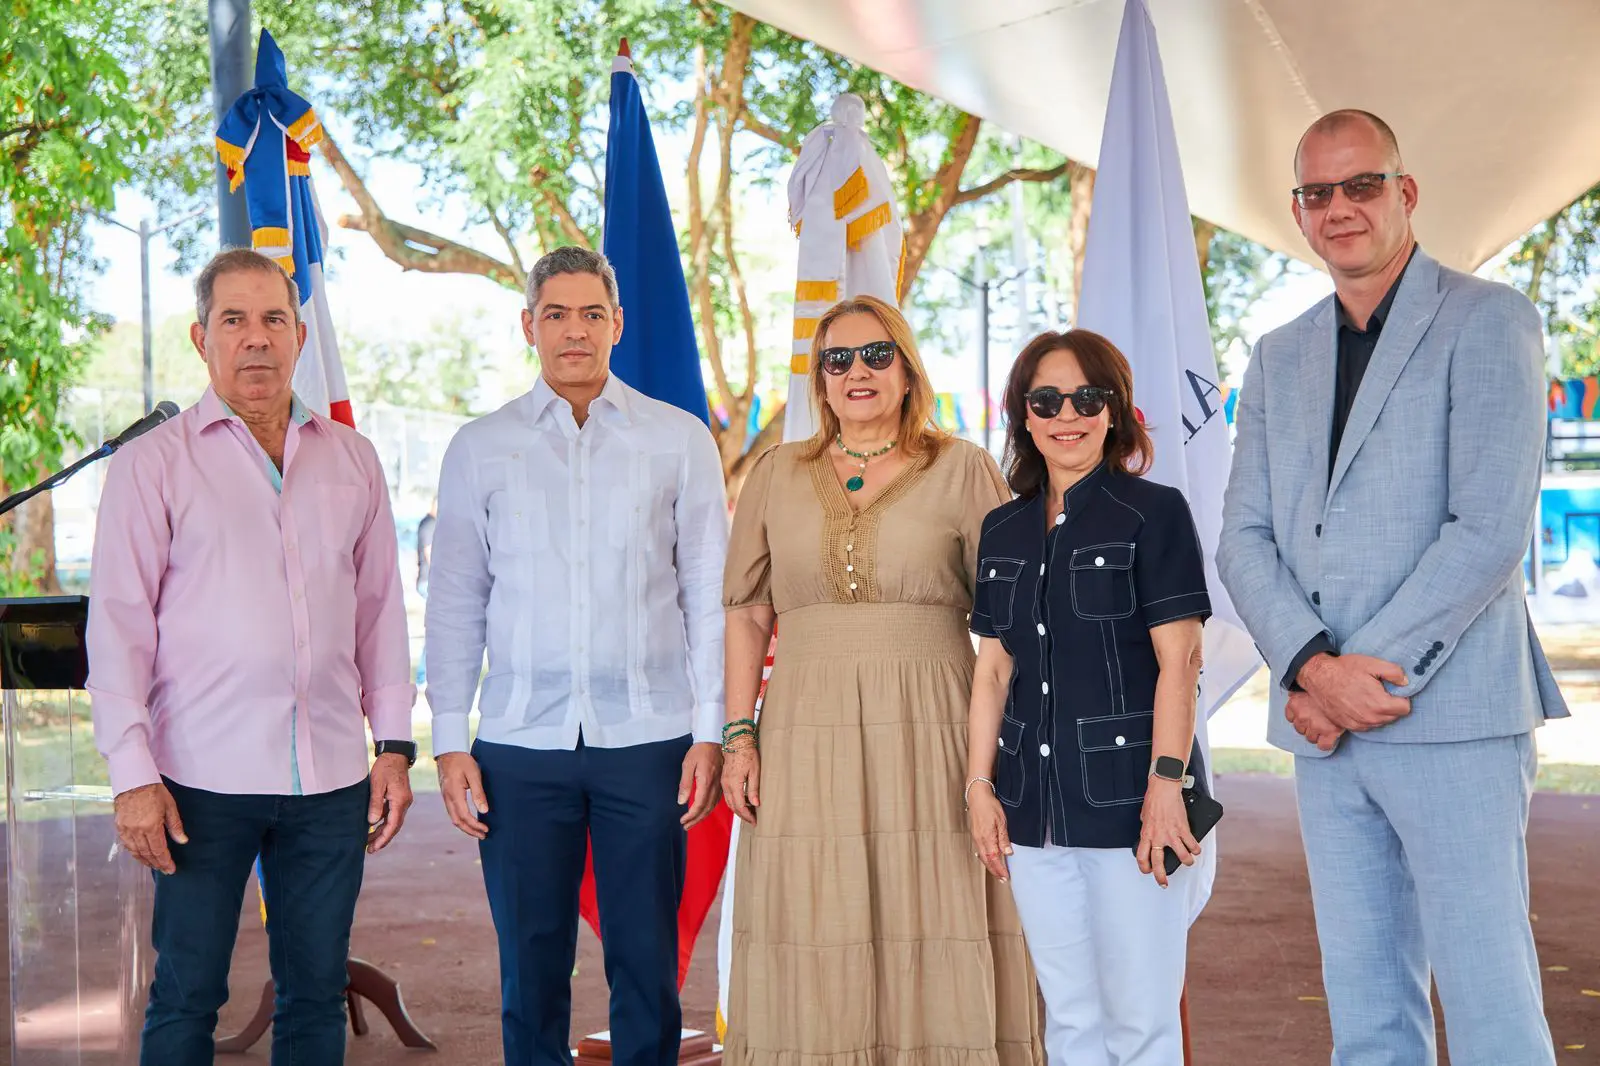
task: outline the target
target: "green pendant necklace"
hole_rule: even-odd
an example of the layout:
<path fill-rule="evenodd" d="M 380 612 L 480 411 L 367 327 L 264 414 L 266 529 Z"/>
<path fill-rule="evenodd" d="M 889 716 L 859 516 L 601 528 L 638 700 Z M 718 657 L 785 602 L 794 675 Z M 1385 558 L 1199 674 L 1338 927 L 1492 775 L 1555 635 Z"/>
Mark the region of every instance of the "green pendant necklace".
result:
<path fill-rule="evenodd" d="M 836 444 L 845 454 L 859 462 L 860 473 L 849 478 L 844 485 L 849 492 L 856 492 L 864 487 L 864 476 L 868 463 L 872 459 L 886 454 L 895 446 L 896 442 L 892 441 L 878 450 L 863 453 L 854 451 L 844 445 L 842 439 L 842 434 L 836 434 Z"/>

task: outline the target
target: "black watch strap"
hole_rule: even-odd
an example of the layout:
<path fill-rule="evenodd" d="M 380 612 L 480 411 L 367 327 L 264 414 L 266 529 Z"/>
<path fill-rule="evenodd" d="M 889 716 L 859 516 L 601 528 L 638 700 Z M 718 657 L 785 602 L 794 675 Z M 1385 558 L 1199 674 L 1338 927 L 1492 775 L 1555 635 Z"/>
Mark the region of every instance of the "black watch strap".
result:
<path fill-rule="evenodd" d="M 395 754 L 402 755 L 407 759 L 408 767 L 414 766 L 417 756 L 417 744 L 411 741 L 382 740 L 375 742 L 374 751 L 375 757 L 387 754 Z"/>

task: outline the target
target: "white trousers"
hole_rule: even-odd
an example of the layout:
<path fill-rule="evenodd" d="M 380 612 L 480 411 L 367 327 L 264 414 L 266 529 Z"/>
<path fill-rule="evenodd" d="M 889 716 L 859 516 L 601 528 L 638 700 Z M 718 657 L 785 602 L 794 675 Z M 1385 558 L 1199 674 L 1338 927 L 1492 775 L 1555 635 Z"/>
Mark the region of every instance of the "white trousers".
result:
<path fill-rule="evenodd" d="M 1042 848 L 1016 846 L 1009 862 L 1011 886 L 1046 1007 L 1045 1044 L 1049 1066 L 1183 1066 L 1180 1002 L 1184 983 L 1190 900 L 1185 879 L 1196 871 L 1181 867 L 1163 890 L 1151 875 L 1140 874 L 1132 849 L 1092 849 L 1046 845 Z"/>

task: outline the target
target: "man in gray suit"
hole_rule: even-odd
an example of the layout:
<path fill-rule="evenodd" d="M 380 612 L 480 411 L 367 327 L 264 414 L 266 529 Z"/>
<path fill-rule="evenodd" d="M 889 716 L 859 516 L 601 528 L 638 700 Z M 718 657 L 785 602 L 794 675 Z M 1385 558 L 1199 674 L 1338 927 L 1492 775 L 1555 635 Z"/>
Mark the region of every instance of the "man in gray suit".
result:
<path fill-rule="evenodd" d="M 1419 197 L 1388 125 L 1366 112 L 1340 110 L 1313 123 L 1296 152 L 1295 218 L 1335 282 L 1335 295 L 1259 341 L 1243 382 L 1218 561 L 1223 581 L 1274 674 L 1269 740 L 1296 755 L 1297 792 L 1338 1066 L 1420 1066 L 1437 1061 L 1428 978 L 1437 980 L 1453 1066 L 1546 1066 L 1555 1062 L 1529 919 L 1525 832 L 1536 763 L 1532 729 L 1567 712 L 1526 613 L 1521 563 L 1532 533 L 1545 428 L 1540 318 L 1528 300 L 1511 288 L 1444 268 L 1417 247 L 1409 221 Z"/>

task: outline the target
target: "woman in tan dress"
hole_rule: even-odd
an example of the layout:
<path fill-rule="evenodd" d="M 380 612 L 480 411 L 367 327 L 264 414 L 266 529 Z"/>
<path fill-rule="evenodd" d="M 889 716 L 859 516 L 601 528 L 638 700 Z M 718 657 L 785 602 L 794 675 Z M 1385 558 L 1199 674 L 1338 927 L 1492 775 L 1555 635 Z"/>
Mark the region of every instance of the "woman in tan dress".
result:
<path fill-rule="evenodd" d="M 904 318 L 886 302 L 860 297 L 836 306 L 821 318 L 813 347 L 811 381 L 821 425 L 814 440 L 777 446 L 758 459 L 737 501 L 725 581 L 728 724 L 723 784 L 728 803 L 745 822 L 737 852 L 726 1061 L 731 1066 L 1034 1066 L 1042 1061 L 1033 976 L 1008 887 L 988 881 L 967 837 L 961 797 L 974 652 L 967 630 L 981 522 L 1010 494 L 994 460 L 978 446 L 948 437 L 931 424 L 934 396 Z M 780 638 L 758 728 L 751 721 L 774 619 Z"/>

